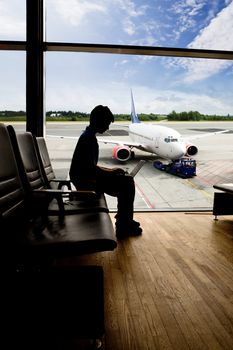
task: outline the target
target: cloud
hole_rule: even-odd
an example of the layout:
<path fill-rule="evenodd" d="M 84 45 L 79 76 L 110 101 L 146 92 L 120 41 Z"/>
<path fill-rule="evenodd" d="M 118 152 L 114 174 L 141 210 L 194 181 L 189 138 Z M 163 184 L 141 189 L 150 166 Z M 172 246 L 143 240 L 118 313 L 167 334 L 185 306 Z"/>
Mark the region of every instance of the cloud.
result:
<path fill-rule="evenodd" d="M 228 50 L 233 50 L 233 1 L 228 6 L 223 9 L 216 17 L 212 19 L 209 25 L 202 30 L 199 34 L 188 46 L 188 48 L 203 49 Z M 186 71 L 184 78 L 184 82 L 191 83 L 209 78 L 213 75 L 218 73 L 233 65 L 231 61 L 223 60 L 191 59 L 187 59 L 177 59 L 176 62 L 177 66 L 183 67 Z M 175 62 L 173 59 L 173 63 Z"/>
<path fill-rule="evenodd" d="M 140 17 L 145 15 L 148 8 L 148 5 L 136 5 L 133 1 L 129 0 L 114 0 L 110 3 L 113 5 L 113 9 L 119 11 L 119 20 L 122 24 L 122 28 L 125 33 L 130 36 L 132 36 L 138 33 L 140 33 L 141 28 L 141 24 L 138 24 L 137 19 Z"/>
<path fill-rule="evenodd" d="M 78 25 L 82 24 L 82 21 L 87 20 L 86 19 L 90 13 L 105 13 L 107 10 L 105 5 L 104 7 L 104 1 L 99 1 L 95 0 L 91 1 L 85 0 L 68 0 L 70 1 L 64 0 L 54 0 L 50 3 L 54 3 L 53 5 L 53 9 L 57 9 L 56 10 L 63 19 L 67 21 L 74 26 L 78 26 Z"/>
<path fill-rule="evenodd" d="M 114 113 L 123 113 L 130 114 L 130 93 L 131 87 L 125 79 L 124 81 L 106 82 L 102 81 L 96 86 L 91 87 L 83 81 L 81 87 L 67 83 L 61 82 L 61 86 L 59 85 L 48 87 L 47 92 L 47 110 L 70 110 L 88 112 L 96 105 L 101 104 L 108 105 Z M 153 88 L 134 84 L 133 87 L 134 100 L 137 113 L 143 113 L 168 114 L 174 110 L 177 112 L 195 110 L 205 114 L 216 114 L 223 115 L 232 114 L 233 108 L 233 99 L 226 99 L 224 100 L 220 97 L 213 97 L 205 93 L 201 94 L 188 91 L 182 91 L 170 89 L 164 90 L 156 90 Z"/>
<path fill-rule="evenodd" d="M 149 7 L 146 5 L 135 5 L 135 3 L 133 1 L 129 0 L 112 0 L 112 3 L 117 7 L 115 8 L 119 7 L 128 17 L 136 17 L 144 15 L 146 10 Z"/>
<path fill-rule="evenodd" d="M 123 21 L 123 29 L 128 35 L 132 35 L 135 34 L 136 30 L 136 27 L 133 21 L 129 18 L 125 18 Z"/>
<path fill-rule="evenodd" d="M 94 106 L 99 104 L 108 105 L 111 110 L 115 113 L 120 113 L 122 112 L 130 114 L 130 89 L 125 83 L 117 82 L 118 83 L 101 82 L 97 85 L 93 85 L 91 89 L 89 84 L 82 81 L 81 86 L 73 85 L 67 83 L 59 85 L 53 86 L 47 88 L 47 97 L 46 99 L 47 103 L 46 110 L 70 110 L 84 112 L 90 112 Z"/>
<path fill-rule="evenodd" d="M 203 29 L 200 33 L 188 46 L 190 48 L 211 49 L 226 50 L 233 50 L 233 1 L 229 6 L 225 8 L 213 19 L 207 27 Z"/>
<path fill-rule="evenodd" d="M 156 113 L 167 114 L 175 110 L 176 112 L 187 111 L 198 111 L 204 114 L 223 115 L 227 115 L 228 113 L 232 113 L 233 107 L 233 101 L 229 100 L 227 102 L 220 99 L 221 98 L 212 97 L 206 94 L 197 94 L 189 92 L 183 92 L 176 90 L 164 90 L 156 92 L 152 89 L 145 87 L 134 87 L 134 97 L 136 109 L 138 113 Z"/>
<path fill-rule="evenodd" d="M 177 1 L 173 3 L 172 9 L 175 13 L 184 15 L 189 16 L 194 16 L 198 14 L 206 4 L 206 0 L 185 0 L 187 1 L 180 0 L 182 1 Z"/>
<path fill-rule="evenodd" d="M 183 75 L 179 75 L 179 77 L 176 81 L 176 84 L 185 83 L 190 84 L 210 78 L 218 73 L 220 73 L 233 66 L 231 61 L 224 60 L 210 59 L 204 59 L 180 58 L 174 59 L 168 59 L 164 62 L 166 62 L 166 67 L 173 69 L 177 68 L 180 69 L 182 68 L 185 71 Z"/>
<path fill-rule="evenodd" d="M 170 11 L 172 15 L 172 19 L 176 18 L 176 25 L 173 31 L 174 36 L 175 40 L 178 40 L 182 34 L 188 30 L 196 28 L 197 24 L 197 22 L 196 18 L 206 4 L 206 0 L 187 0 L 185 1 L 182 0 L 174 2 L 174 3 L 171 8 Z"/>
<path fill-rule="evenodd" d="M 22 5 L 21 7 L 21 13 L 20 11 L 14 11 L 17 6 L 19 2 L 15 1 L 10 3 L 6 1 L 7 2 L 0 2 L 0 36 L 2 40 L 6 39 L 11 40 L 25 40 L 26 36 L 26 24 L 25 13 L 23 16 L 22 11 Z"/>

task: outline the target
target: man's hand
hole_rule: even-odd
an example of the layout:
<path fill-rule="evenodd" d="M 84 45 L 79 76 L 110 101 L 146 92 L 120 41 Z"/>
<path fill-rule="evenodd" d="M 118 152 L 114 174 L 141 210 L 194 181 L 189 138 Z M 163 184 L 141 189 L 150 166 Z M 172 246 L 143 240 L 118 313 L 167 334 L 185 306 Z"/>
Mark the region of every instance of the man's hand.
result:
<path fill-rule="evenodd" d="M 121 168 L 112 168 L 112 172 L 117 175 L 124 175 L 127 173 Z"/>
<path fill-rule="evenodd" d="M 127 171 L 125 171 L 121 168 L 108 168 L 100 166 L 98 166 L 98 168 L 103 170 L 106 171 L 107 171 L 116 175 L 123 175 L 127 174 Z"/>

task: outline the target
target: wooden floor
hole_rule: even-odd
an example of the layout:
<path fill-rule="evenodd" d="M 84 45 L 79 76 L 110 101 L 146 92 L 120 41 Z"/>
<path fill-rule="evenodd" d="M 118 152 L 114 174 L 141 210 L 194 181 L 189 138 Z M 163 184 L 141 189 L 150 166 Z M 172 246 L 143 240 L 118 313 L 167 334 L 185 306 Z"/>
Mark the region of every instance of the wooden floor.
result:
<path fill-rule="evenodd" d="M 105 349 L 119 350 L 170 349 L 178 350 L 219 349 L 233 350 L 233 217 L 219 217 L 219 221 L 214 221 L 212 213 L 135 213 L 135 219 L 140 221 L 144 231 L 141 237 L 127 239 L 118 243 L 117 249 L 113 252 L 100 253 L 79 259 L 77 263 L 93 264 L 102 265 L 104 269 L 105 299 Z"/>

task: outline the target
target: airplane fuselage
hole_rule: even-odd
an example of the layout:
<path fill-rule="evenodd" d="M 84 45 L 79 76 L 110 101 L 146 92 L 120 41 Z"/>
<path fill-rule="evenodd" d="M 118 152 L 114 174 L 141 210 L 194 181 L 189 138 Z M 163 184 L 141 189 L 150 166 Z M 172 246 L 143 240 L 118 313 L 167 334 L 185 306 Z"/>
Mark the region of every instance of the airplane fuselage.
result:
<path fill-rule="evenodd" d="M 154 153 L 158 156 L 165 159 L 174 160 L 182 158 L 186 153 L 186 147 L 185 143 L 182 139 L 181 135 L 174 129 L 158 125 L 147 124 L 143 123 L 133 123 L 129 125 L 129 135 L 132 140 L 141 144 L 142 146 L 139 148 L 148 152 Z"/>

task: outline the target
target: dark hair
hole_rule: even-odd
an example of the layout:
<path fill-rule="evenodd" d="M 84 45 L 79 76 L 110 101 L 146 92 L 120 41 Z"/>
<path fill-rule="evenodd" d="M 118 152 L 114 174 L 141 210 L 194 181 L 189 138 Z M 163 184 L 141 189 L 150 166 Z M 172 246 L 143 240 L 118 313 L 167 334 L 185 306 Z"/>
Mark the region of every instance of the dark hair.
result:
<path fill-rule="evenodd" d="M 112 113 L 108 107 L 107 106 L 99 105 L 98 105 L 91 111 L 90 118 L 90 124 L 98 125 L 99 124 L 104 120 L 105 121 L 114 122 L 114 117 Z"/>

